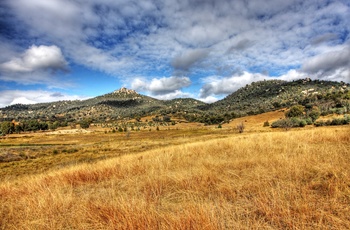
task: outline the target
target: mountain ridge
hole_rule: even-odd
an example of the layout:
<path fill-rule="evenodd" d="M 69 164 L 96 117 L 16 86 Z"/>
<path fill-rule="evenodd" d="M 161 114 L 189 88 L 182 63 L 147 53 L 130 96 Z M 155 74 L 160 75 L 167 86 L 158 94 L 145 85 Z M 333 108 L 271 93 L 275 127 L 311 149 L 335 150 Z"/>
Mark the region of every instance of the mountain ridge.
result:
<path fill-rule="evenodd" d="M 223 99 L 210 104 L 191 98 L 177 98 L 170 100 L 161 100 L 140 94 L 133 90 L 123 87 L 107 94 L 84 100 L 63 101 L 25 105 L 21 104 L 11 105 L 0 109 L 0 120 L 25 120 L 32 119 L 49 120 L 53 121 L 59 119 L 69 122 L 78 121 L 85 118 L 89 118 L 95 121 L 100 122 L 122 119 L 129 119 L 137 117 L 160 115 L 170 115 L 179 117 L 191 121 L 195 121 L 205 123 L 217 123 L 237 117 L 262 113 L 298 104 L 306 106 L 316 106 L 324 109 L 342 108 L 344 107 L 346 111 L 350 110 L 349 104 L 350 94 L 350 84 L 340 82 L 313 80 L 308 78 L 293 81 L 269 80 L 254 82 L 245 86 L 230 94 Z"/>

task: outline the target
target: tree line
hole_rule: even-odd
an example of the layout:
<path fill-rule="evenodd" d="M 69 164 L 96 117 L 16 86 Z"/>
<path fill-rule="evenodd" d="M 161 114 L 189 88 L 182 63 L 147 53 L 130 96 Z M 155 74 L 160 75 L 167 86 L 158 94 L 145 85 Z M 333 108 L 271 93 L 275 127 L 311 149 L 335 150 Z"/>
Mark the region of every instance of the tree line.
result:
<path fill-rule="evenodd" d="M 70 125 L 75 128 L 76 124 L 77 123 L 69 123 L 66 121 L 53 121 L 55 122 L 47 121 L 32 120 L 28 120 L 26 121 L 17 122 L 13 121 L 6 121 L 0 122 L 0 135 L 14 134 L 14 133 L 18 134 L 22 132 L 32 132 L 50 130 L 55 130 L 60 127 L 66 127 Z M 89 128 L 90 125 L 92 121 L 87 119 L 84 119 L 77 124 L 79 124 L 81 128 Z"/>

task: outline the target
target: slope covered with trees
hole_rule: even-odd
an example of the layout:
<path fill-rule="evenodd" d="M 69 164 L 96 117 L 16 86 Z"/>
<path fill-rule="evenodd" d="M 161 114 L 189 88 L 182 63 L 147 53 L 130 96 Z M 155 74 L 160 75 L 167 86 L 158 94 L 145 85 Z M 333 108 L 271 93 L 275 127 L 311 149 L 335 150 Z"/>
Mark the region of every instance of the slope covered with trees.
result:
<path fill-rule="evenodd" d="M 200 122 L 206 124 L 218 124 L 229 121 L 235 118 L 250 115 L 258 114 L 283 108 L 289 108 L 295 105 L 300 105 L 304 107 L 306 111 L 312 111 L 316 110 L 322 115 L 326 115 L 332 113 L 342 114 L 349 113 L 350 109 L 350 85 L 343 82 L 337 82 L 314 80 L 308 78 L 290 82 L 278 80 L 269 80 L 254 82 L 234 92 L 223 99 L 211 104 L 207 104 L 197 100 L 189 98 L 182 98 L 170 100 L 160 100 L 147 96 L 139 94 L 133 90 L 123 88 L 107 94 L 86 100 L 80 101 L 62 101 L 50 103 L 43 103 L 31 105 L 25 105 L 19 104 L 0 109 L 0 121 L 16 121 L 23 122 L 31 120 L 41 122 L 47 122 L 49 127 L 54 127 L 58 125 L 64 125 L 81 122 L 85 120 L 92 122 L 107 122 L 119 120 L 126 120 L 148 116 L 169 116 L 193 122 Z"/>
<path fill-rule="evenodd" d="M 270 80 L 255 82 L 240 89 L 221 100 L 201 107 L 202 111 L 207 111 L 212 114 L 225 114 L 229 117 L 233 118 L 239 116 L 253 115 L 282 108 L 290 107 L 294 105 L 302 105 L 308 108 L 312 108 L 313 106 L 317 106 L 322 114 L 337 112 L 345 113 L 350 110 L 350 93 L 349 91 L 350 85 L 343 82 L 336 82 L 305 79 L 290 82 L 278 80 Z"/>

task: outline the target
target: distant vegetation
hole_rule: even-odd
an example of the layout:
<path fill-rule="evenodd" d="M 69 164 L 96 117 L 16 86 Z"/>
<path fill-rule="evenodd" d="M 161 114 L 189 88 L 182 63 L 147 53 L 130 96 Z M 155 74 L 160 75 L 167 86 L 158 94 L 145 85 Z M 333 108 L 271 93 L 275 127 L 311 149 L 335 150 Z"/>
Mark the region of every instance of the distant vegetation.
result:
<path fill-rule="evenodd" d="M 179 120 L 185 120 L 189 122 L 198 122 L 208 125 L 229 123 L 232 119 L 244 116 L 257 114 L 295 106 L 303 107 L 303 116 L 292 114 L 287 116 L 286 120 L 274 122 L 271 127 L 290 126 L 302 126 L 314 123 L 319 115 L 338 114 L 348 114 L 350 110 L 350 85 L 343 82 L 336 82 L 305 79 L 290 82 L 278 80 L 270 80 L 255 82 L 240 89 L 221 100 L 211 104 L 207 104 L 198 100 L 187 98 L 176 99 L 163 101 L 139 94 L 134 91 L 123 88 L 108 94 L 82 101 L 65 101 L 27 105 L 17 104 L 0 109 L 0 122 L 3 122 L 1 130 L 2 134 L 52 129 L 62 126 L 75 126 L 79 123 L 82 128 L 90 127 L 86 124 L 97 123 L 104 125 L 120 122 L 128 122 L 136 120 L 133 126 L 138 128 L 145 125 L 140 123 L 140 118 L 147 116 L 167 118 L 164 122 Z M 316 125 L 326 125 L 321 123 Z"/>

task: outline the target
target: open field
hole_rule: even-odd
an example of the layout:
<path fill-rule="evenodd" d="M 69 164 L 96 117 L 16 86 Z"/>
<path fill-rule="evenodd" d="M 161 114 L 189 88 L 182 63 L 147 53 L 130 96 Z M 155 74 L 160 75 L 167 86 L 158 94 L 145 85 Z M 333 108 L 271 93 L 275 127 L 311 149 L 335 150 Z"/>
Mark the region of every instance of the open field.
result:
<path fill-rule="evenodd" d="M 246 117 L 226 125 L 222 128 L 182 125 L 169 130 L 132 132 L 128 138 L 125 133 L 106 133 L 97 129 L 89 133 L 78 134 L 59 134 L 37 133 L 19 137 L 13 136 L 1 140 L 1 151 L 20 152 L 28 159 L 16 161 L 0 163 L 1 170 L 0 197 L 0 229 L 350 229 L 350 223 L 350 134 L 350 126 L 326 127 L 311 127 L 286 131 L 262 127 L 263 122 L 272 116 L 277 120 L 281 114 L 277 112 L 266 115 Z M 240 135 L 234 128 L 237 122 L 245 121 L 246 131 Z"/>
<path fill-rule="evenodd" d="M 200 141 L 228 137 L 228 136 L 237 135 L 236 125 L 244 121 L 246 128 L 245 133 L 266 132 L 277 131 L 263 126 L 263 124 L 267 119 L 276 120 L 283 116 L 283 111 L 276 111 L 254 116 L 250 116 L 243 118 L 239 118 L 228 124 L 224 124 L 222 129 L 218 129 L 217 126 L 206 126 L 196 123 L 179 123 L 173 126 L 160 127 L 160 131 L 156 131 L 156 127 L 141 129 L 141 131 L 132 131 L 128 133 L 122 132 L 113 133 L 110 128 L 93 127 L 87 130 L 81 129 L 61 129 L 51 132 L 42 132 L 22 134 L 13 134 L 0 139 L 0 180 L 12 180 L 18 177 L 50 171 L 81 163 L 87 163 L 109 158 L 118 157 L 122 155 L 140 153 L 145 151 L 162 147 L 178 145 Z M 143 119 L 151 120 L 151 116 Z"/>

